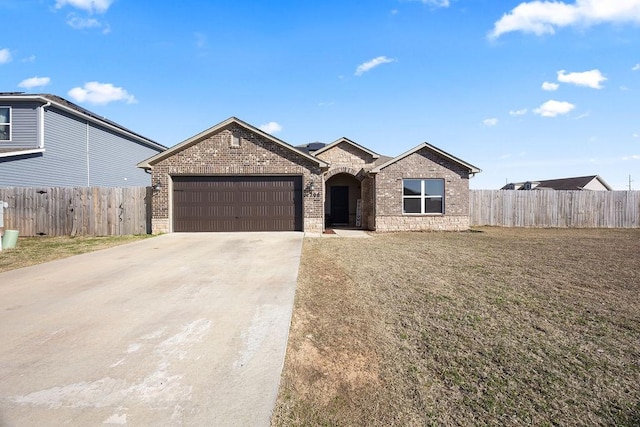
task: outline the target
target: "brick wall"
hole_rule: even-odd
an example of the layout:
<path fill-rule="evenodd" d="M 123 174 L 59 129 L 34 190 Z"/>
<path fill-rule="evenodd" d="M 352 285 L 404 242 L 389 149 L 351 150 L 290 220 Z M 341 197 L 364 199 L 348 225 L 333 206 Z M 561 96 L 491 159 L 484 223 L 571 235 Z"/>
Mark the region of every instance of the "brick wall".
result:
<path fill-rule="evenodd" d="M 373 205 L 372 178 L 367 176 L 366 171 L 371 170 L 374 166 L 374 159 L 372 155 L 347 142 L 342 142 L 317 155 L 317 157 L 331 165 L 326 177 L 327 183 L 327 202 L 325 208 L 328 211 L 330 207 L 330 187 L 333 185 L 345 185 L 345 183 L 339 181 L 339 174 L 345 174 L 355 177 L 350 183 L 350 211 L 349 226 L 355 226 L 356 222 L 356 201 L 358 198 L 362 199 L 362 228 L 367 229 L 372 229 L 373 211 Z M 354 190 L 359 189 L 359 192 Z"/>
<path fill-rule="evenodd" d="M 312 182 L 317 190 L 312 194 L 303 191 L 304 232 L 322 232 L 323 222 L 322 183 L 321 171 L 318 165 L 291 150 L 237 125 L 233 124 L 155 164 L 152 171 L 152 183 L 160 183 L 161 189 L 153 193 L 152 212 L 152 228 L 154 233 L 171 232 L 171 202 L 170 194 L 172 175 L 303 175 L 303 188 Z M 234 146 L 238 140 L 240 145 Z"/>
<path fill-rule="evenodd" d="M 318 158 L 334 166 L 342 165 L 343 166 L 348 166 L 358 170 L 362 168 L 366 168 L 367 165 L 372 166 L 374 160 L 371 155 L 352 145 L 346 142 L 342 142 L 317 155 Z"/>
<path fill-rule="evenodd" d="M 378 172 L 375 177 L 376 192 L 375 197 L 376 202 L 375 231 L 422 230 L 463 230 L 469 228 L 469 175 L 468 171 L 456 163 L 441 157 L 428 149 L 424 148 L 392 164 Z M 445 215 L 403 215 L 403 185 L 402 180 L 409 178 L 421 179 L 436 178 L 445 179 Z"/>

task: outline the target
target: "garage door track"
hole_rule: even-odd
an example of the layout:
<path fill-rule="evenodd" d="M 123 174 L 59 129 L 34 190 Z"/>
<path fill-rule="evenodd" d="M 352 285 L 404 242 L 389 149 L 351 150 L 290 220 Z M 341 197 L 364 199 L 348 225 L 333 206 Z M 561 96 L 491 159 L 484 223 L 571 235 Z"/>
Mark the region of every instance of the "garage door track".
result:
<path fill-rule="evenodd" d="M 267 425 L 275 400 L 285 352 L 302 244 L 303 233 L 285 232 L 281 233 L 217 233 L 169 234 L 114 248 L 0 274 L 0 425 Z"/>

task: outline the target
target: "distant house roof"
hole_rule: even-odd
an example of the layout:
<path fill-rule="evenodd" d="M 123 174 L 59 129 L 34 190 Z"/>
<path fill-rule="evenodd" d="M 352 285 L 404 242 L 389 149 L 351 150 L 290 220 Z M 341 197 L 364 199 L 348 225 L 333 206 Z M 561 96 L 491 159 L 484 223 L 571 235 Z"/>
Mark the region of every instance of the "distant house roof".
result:
<path fill-rule="evenodd" d="M 541 190 L 545 189 L 556 190 L 581 190 L 588 189 L 589 185 L 596 181 L 607 190 L 611 191 L 612 189 L 600 176 L 596 175 L 589 175 L 591 176 L 575 177 L 546 180 L 532 181 L 513 183 L 507 184 L 500 189 L 505 190 L 524 190 L 537 189 Z"/>
<path fill-rule="evenodd" d="M 370 171 L 375 174 L 390 165 L 410 155 L 415 153 L 424 148 L 426 148 L 444 158 L 469 170 L 469 173 L 474 174 L 481 172 L 481 169 L 478 168 L 436 147 L 426 142 L 425 142 L 410 150 L 379 165 Z"/>
<path fill-rule="evenodd" d="M 316 151 L 326 146 L 326 144 L 321 142 L 311 142 L 311 143 L 299 145 L 295 146 L 296 149 L 306 154 L 312 154 Z"/>
<path fill-rule="evenodd" d="M 114 130 L 148 146 L 163 150 L 168 148 L 162 145 L 102 116 L 96 114 L 65 99 L 56 95 L 50 94 L 28 94 L 21 92 L 0 92 L 0 100 L 19 101 L 26 101 L 30 100 L 45 104 L 49 103 L 76 116 L 79 116 L 110 129 Z"/>

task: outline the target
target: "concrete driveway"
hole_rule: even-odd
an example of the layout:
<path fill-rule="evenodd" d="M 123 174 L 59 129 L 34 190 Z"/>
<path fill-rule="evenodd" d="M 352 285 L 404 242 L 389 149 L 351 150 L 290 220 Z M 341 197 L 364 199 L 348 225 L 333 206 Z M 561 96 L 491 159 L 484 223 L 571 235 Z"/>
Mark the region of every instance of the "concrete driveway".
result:
<path fill-rule="evenodd" d="M 0 274 L 0 426 L 47 425 L 267 425 L 275 402 L 285 352 L 303 237 L 303 233 L 224 233 L 184 234 L 165 235 L 123 246 Z"/>

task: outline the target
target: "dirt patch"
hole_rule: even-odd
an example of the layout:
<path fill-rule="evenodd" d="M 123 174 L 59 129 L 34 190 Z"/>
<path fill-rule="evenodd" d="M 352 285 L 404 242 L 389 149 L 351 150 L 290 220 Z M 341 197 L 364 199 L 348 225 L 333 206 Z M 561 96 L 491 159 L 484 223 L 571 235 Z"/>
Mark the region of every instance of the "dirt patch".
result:
<path fill-rule="evenodd" d="M 287 358 L 272 425 L 637 425 L 640 420 L 640 276 L 640 230 L 551 230 L 482 228 L 482 233 L 403 233 L 379 234 L 373 239 L 305 239 Z"/>

